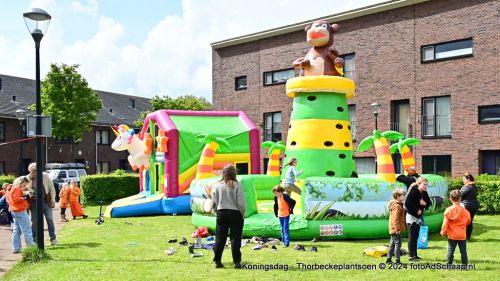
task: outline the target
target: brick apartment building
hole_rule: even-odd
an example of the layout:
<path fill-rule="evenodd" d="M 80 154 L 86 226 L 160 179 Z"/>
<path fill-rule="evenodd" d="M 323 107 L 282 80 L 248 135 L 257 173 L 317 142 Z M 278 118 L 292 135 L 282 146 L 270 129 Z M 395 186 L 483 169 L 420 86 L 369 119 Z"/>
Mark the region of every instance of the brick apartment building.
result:
<path fill-rule="evenodd" d="M 414 151 L 419 171 L 426 173 L 437 173 L 458 176 L 464 172 L 500 174 L 500 89 L 499 84 L 500 22 L 499 18 L 500 0 L 457 1 L 453 0 L 395 0 L 325 17 L 331 23 L 339 23 L 341 30 L 335 36 L 334 45 L 345 60 L 344 73 L 356 82 L 356 97 L 348 100 L 354 137 L 358 142 L 370 134 L 374 128 L 374 115 L 370 106 L 374 102 L 381 103 L 381 108 L 378 117 L 378 127 L 380 131 L 395 130 L 422 140 L 421 144 L 415 147 Z M 291 66 L 294 59 L 304 56 L 309 48 L 305 40 L 304 27 L 312 20 L 212 43 L 213 85 L 213 101 L 215 110 L 244 110 L 261 129 L 262 140 L 285 140 L 291 111 L 292 99 L 286 96 L 284 82 L 298 74 Z M 362 153 L 356 153 L 358 173 L 375 172 L 374 150 Z M 267 163 L 266 154 L 262 152 L 264 168 Z M 397 155 L 395 159 L 399 170 L 400 161 Z"/>
<path fill-rule="evenodd" d="M 66 163 L 71 162 L 86 163 L 88 173 L 92 174 L 98 172 L 106 173 L 119 169 L 130 170 L 127 159 L 128 151 L 118 152 L 111 149 L 111 144 L 115 137 L 110 128 L 113 124 L 125 124 L 133 127 L 133 122 L 139 119 L 141 112 L 152 109 L 149 99 L 145 98 L 100 91 L 95 91 L 103 103 L 103 108 L 97 113 L 97 119 L 92 125 L 92 130 L 84 134 L 81 140 L 72 145 L 70 140 L 57 140 L 53 138 L 47 138 L 47 142 L 43 142 L 43 163 Z M 23 132 L 22 138 L 26 138 L 25 121 L 22 127 L 15 114 L 16 110 L 21 109 L 27 110 L 28 106 L 35 103 L 35 84 L 34 80 L 0 74 L 0 144 L 0 175 L 7 174 L 19 175 L 27 173 L 27 166 L 36 159 L 35 154 L 35 139 L 22 142 L 22 159 L 20 155 L 20 142 L 10 143 L 21 139 L 21 132 Z"/>

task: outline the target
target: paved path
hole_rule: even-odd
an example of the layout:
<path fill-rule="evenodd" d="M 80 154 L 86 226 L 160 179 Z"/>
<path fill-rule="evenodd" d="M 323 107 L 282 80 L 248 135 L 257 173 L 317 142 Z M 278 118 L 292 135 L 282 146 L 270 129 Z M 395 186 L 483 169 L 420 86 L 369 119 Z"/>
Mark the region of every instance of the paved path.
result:
<path fill-rule="evenodd" d="M 1 276 L 11 269 L 21 258 L 21 254 L 13 254 L 12 251 L 12 241 L 11 243 L 12 233 L 9 225 L 0 225 L 0 276 Z M 56 208 L 53 209 L 53 215 L 56 232 L 56 235 L 65 224 L 60 221 L 60 210 L 58 205 L 56 202 Z M 49 234 L 48 236 L 47 226 L 44 217 L 44 229 L 45 247 L 50 247 Z M 23 248 L 25 247 L 23 235 L 21 238 L 22 240 Z M 66 214 L 71 214 L 71 210 L 67 209 Z M 72 217 L 67 215 L 68 219 Z M 60 243 L 62 242 L 58 239 Z"/>

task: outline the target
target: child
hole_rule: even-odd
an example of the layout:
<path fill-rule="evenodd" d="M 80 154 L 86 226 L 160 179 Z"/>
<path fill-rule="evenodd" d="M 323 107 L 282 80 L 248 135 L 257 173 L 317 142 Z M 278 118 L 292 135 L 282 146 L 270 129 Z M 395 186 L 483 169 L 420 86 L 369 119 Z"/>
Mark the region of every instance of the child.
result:
<path fill-rule="evenodd" d="M 273 193 L 275 194 L 274 201 L 274 211 L 275 215 L 279 218 L 281 228 L 282 236 L 282 240 L 285 247 L 289 247 L 290 241 L 289 226 L 289 222 L 290 214 L 293 214 L 293 209 L 296 203 L 296 201 L 291 198 L 288 194 L 284 194 L 284 188 L 278 185 L 273 188 Z"/>
<path fill-rule="evenodd" d="M 401 236 L 401 233 L 405 230 L 406 226 L 405 216 L 403 206 L 405 199 L 405 191 L 397 187 L 393 192 L 393 199 L 390 201 L 389 206 L 390 213 L 389 216 L 389 224 L 390 242 L 387 259 L 386 263 L 392 263 L 392 256 L 394 255 L 396 258 L 396 263 L 400 263 Z"/>
<path fill-rule="evenodd" d="M 59 201 L 61 220 L 61 222 L 68 222 L 68 220 L 66 218 L 65 213 L 67 208 L 70 207 L 69 199 L 70 195 L 70 191 L 69 184 L 66 182 L 64 182 L 59 193 L 60 200 Z"/>
<path fill-rule="evenodd" d="M 450 192 L 450 200 L 452 201 L 453 205 L 449 207 L 445 210 L 441 232 L 440 232 L 443 237 L 447 234 L 448 236 L 448 250 L 447 263 L 452 264 L 454 256 L 454 252 L 458 243 L 461 255 L 461 261 L 463 265 L 468 265 L 468 260 L 466 248 L 466 227 L 471 221 L 470 213 L 462 206 L 460 205 L 461 195 L 460 190 L 454 190 Z"/>
<path fill-rule="evenodd" d="M 27 246 L 35 245 L 33 238 L 30 218 L 27 212 L 29 205 L 27 200 L 30 195 L 30 192 L 23 192 L 29 181 L 26 177 L 22 176 L 15 179 L 13 184 L 7 190 L 7 201 L 10 207 L 11 212 L 14 219 L 14 228 L 12 234 L 12 239 L 13 253 L 19 253 L 21 250 L 21 234 L 23 234 Z"/>
<path fill-rule="evenodd" d="M 290 162 L 283 167 L 290 166 L 287 171 L 286 174 L 284 181 L 284 188 L 287 194 L 291 194 L 292 190 L 300 195 L 301 195 L 301 191 L 295 184 L 295 178 L 303 173 L 303 170 L 299 171 L 295 170 L 298 163 L 298 159 L 294 158 L 292 158 L 288 161 Z"/>
<path fill-rule="evenodd" d="M 79 216 L 82 216 L 84 219 L 88 217 L 84 212 L 79 202 L 80 190 L 77 184 L 73 181 L 71 181 L 70 184 L 70 194 L 69 198 L 71 210 L 74 219 Z"/>

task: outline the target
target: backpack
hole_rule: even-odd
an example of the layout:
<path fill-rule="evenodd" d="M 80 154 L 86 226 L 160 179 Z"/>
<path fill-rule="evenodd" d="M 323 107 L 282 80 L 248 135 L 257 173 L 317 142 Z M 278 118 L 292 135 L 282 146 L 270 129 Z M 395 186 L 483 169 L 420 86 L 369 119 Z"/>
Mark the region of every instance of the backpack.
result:
<path fill-rule="evenodd" d="M 365 255 L 375 257 L 380 258 L 378 257 L 383 257 L 387 256 L 389 247 L 385 246 L 378 246 L 376 247 L 372 247 L 365 249 L 364 253 L 362 254 Z"/>

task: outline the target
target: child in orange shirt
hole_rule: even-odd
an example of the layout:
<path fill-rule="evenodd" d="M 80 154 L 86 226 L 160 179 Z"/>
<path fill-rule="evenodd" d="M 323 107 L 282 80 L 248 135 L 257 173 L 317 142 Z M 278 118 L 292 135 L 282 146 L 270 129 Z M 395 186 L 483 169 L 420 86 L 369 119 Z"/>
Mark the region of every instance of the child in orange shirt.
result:
<path fill-rule="evenodd" d="M 284 188 L 278 185 L 273 188 L 273 193 L 275 194 L 274 201 L 274 211 L 275 215 L 279 218 L 281 228 L 282 236 L 282 240 L 285 247 L 289 247 L 290 242 L 289 223 L 290 214 L 293 214 L 293 209 L 296 203 L 296 201 L 291 198 L 288 194 L 284 194 Z"/>
<path fill-rule="evenodd" d="M 76 219 L 76 217 L 81 216 L 84 218 L 88 217 L 84 212 L 79 202 L 80 190 L 77 184 L 73 181 L 71 181 L 70 184 L 70 194 L 69 198 L 71 210 L 73 217 L 73 219 Z"/>
<path fill-rule="evenodd" d="M 69 185 L 67 182 L 63 183 L 63 184 L 59 193 L 59 204 L 61 211 L 60 210 L 61 220 L 63 222 L 68 222 L 65 215 L 66 209 L 70 207 L 69 199 L 70 195 L 70 190 Z"/>
<path fill-rule="evenodd" d="M 460 205 L 461 195 L 460 190 L 454 190 L 450 192 L 450 200 L 452 201 L 453 205 L 449 207 L 445 210 L 441 232 L 440 232 L 443 237 L 447 234 L 448 236 L 448 250 L 447 263 L 452 264 L 454 256 L 454 252 L 458 243 L 460 251 L 462 264 L 466 265 L 468 264 L 468 260 L 466 248 L 466 227 L 471 221 L 470 213 L 462 206 Z"/>

